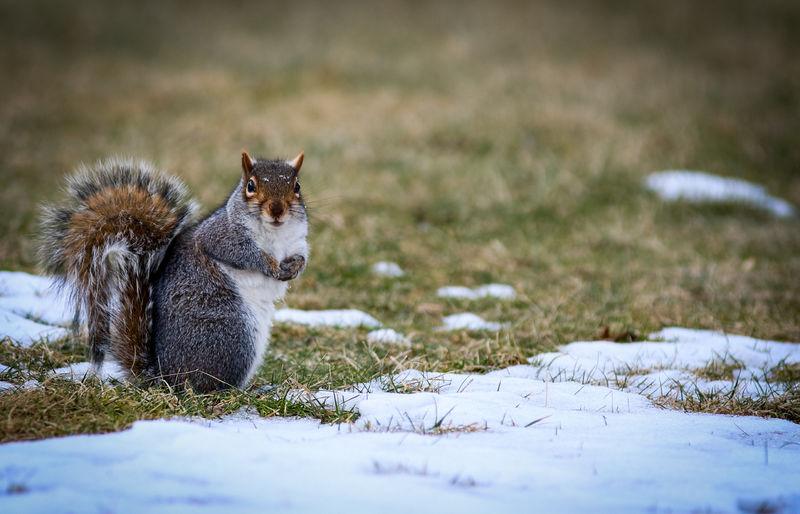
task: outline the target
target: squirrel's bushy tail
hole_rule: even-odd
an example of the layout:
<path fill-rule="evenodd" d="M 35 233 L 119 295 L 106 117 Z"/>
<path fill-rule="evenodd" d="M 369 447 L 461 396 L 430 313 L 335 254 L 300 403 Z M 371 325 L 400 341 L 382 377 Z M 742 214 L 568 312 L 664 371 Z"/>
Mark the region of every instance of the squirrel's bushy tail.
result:
<path fill-rule="evenodd" d="M 68 179 L 68 199 L 64 205 L 45 208 L 42 220 L 40 258 L 45 270 L 60 279 L 70 290 L 76 311 L 86 321 L 95 365 L 101 364 L 106 350 L 129 372 L 139 375 L 149 364 L 152 317 L 151 290 L 153 273 L 157 270 L 171 241 L 192 222 L 196 209 L 182 182 L 174 177 L 163 175 L 146 162 L 111 158 L 90 167 L 82 167 Z"/>

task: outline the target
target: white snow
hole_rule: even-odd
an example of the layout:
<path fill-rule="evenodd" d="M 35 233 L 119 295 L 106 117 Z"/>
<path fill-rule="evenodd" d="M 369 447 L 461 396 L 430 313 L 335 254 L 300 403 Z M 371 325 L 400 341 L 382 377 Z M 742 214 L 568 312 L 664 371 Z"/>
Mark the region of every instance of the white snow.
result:
<path fill-rule="evenodd" d="M 437 424 L 444 428 L 468 427 L 483 430 L 527 425 L 544 416 L 555 416 L 558 409 L 608 413 L 632 413 L 653 408 L 649 400 L 640 395 L 574 382 L 548 382 L 537 379 L 508 377 L 501 374 L 487 375 L 426 372 L 409 370 L 354 387 L 349 391 L 320 391 L 312 396 L 315 400 L 328 406 L 358 410 L 360 417 L 355 425 L 375 430 L 410 430 L 424 433 L 434 429 Z"/>
<path fill-rule="evenodd" d="M 117 512 L 346 512 L 350 513 L 475 512 L 735 512 L 742 503 L 800 507 L 797 485 L 800 481 L 800 426 L 784 420 L 683 413 L 655 408 L 644 397 L 596 386 L 494 376 L 408 372 L 366 386 L 373 392 L 338 392 L 362 413 L 356 425 L 323 425 L 313 420 L 279 418 L 263 419 L 243 414 L 216 421 L 161 420 L 136 423 L 130 430 L 111 434 L 69 437 L 0 445 L 0 490 L 14 483 L 25 487 L 24 493 L 0 495 L 0 511 L 41 513 L 112 511 Z M 413 394 L 383 392 L 391 384 L 427 390 Z M 446 435 L 422 435 L 438 429 Z"/>
<path fill-rule="evenodd" d="M 342 327 L 378 327 L 382 324 L 373 317 L 362 311 L 353 309 L 339 310 L 303 310 L 284 308 L 276 311 L 275 317 L 275 321 L 279 323 L 287 323 L 311 326 L 317 327 L 321 326 Z"/>
<path fill-rule="evenodd" d="M 0 311 L 10 312 L 24 317 L 37 319 L 49 325 L 68 326 L 72 321 L 73 315 L 66 298 L 60 295 L 52 294 L 44 295 L 27 295 L 8 297 L 0 297 Z"/>
<path fill-rule="evenodd" d="M 502 329 L 504 325 L 500 323 L 487 321 L 473 313 L 457 313 L 443 318 L 443 325 L 439 330 L 479 330 L 498 331 Z"/>
<path fill-rule="evenodd" d="M 373 273 L 380 276 L 389 277 L 395 278 L 403 276 L 405 274 L 401 267 L 397 263 L 385 261 L 381 261 L 375 263 L 372 267 Z"/>
<path fill-rule="evenodd" d="M 650 334 L 650 341 L 623 344 L 605 341 L 575 342 L 559 347 L 559 351 L 540 354 L 530 359 L 534 366 L 519 366 L 510 369 L 514 376 L 536 377 L 551 380 L 574 380 L 593 383 L 625 383 L 628 390 L 657 395 L 680 393 L 682 386 L 689 386 L 688 391 L 728 391 L 735 389 L 738 394 L 759 395 L 770 390 L 764 378 L 769 369 L 781 363 L 792 364 L 800 362 L 800 344 L 761 340 L 745 336 L 727 334 L 715 331 L 689 329 L 673 327 Z M 726 362 L 740 368 L 731 381 L 710 381 L 697 378 L 691 371 L 706 367 L 710 362 Z"/>
<path fill-rule="evenodd" d="M 68 309 L 66 300 L 63 295 L 56 294 L 52 288 L 52 279 L 21 272 L 0 271 L 0 338 L 8 337 L 25 347 L 42 340 L 56 340 L 68 336 L 68 331 L 60 326 L 69 324 L 72 316 Z"/>
<path fill-rule="evenodd" d="M 438 297 L 453 298 L 458 298 L 471 300 L 489 297 L 501 299 L 513 299 L 516 295 L 514 288 L 510 285 L 493 283 L 484 285 L 474 288 L 470 288 L 463 286 L 448 286 L 442 287 L 437 290 Z"/>
<path fill-rule="evenodd" d="M 24 346 L 29 346 L 35 342 L 43 340 L 57 340 L 65 337 L 69 334 L 68 329 L 41 324 L 19 316 L 10 312 L 0 310 L 0 338 L 7 337 Z"/>
<path fill-rule="evenodd" d="M 391 329 L 380 329 L 369 332 L 367 335 L 367 342 L 375 344 L 401 344 L 406 345 L 410 344 L 409 339 L 403 334 Z"/>
<path fill-rule="evenodd" d="M 5 392 L 11 392 L 39 387 L 40 383 L 35 380 L 28 380 L 21 384 L 16 384 L 4 381 L 0 381 L 0 393 Z M 2 473 L 2 467 L 0 467 L 0 473 Z"/>
<path fill-rule="evenodd" d="M 549 364 L 550 369 L 562 371 L 577 369 L 584 370 L 591 374 L 588 378 L 598 377 L 611 370 L 646 368 L 658 368 L 695 369 L 703 367 L 712 361 L 726 358 L 734 360 L 746 367 L 760 369 L 773 366 L 784 360 L 788 363 L 800 362 L 800 344 L 770 341 L 706 330 L 696 330 L 672 327 L 650 334 L 650 341 L 623 344 L 604 341 L 574 342 L 560 347 L 559 352 L 540 354 L 533 359 Z M 661 339 L 665 342 L 653 342 Z"/>
<path fill-rule="evenodd" d="M 30 274 L 22 272 L 0 271 L 0 296 L 15 296 L 38 295 L 45 295 L 50 292 L 52 281 L 50 278 Z"/>
<path fill-rule="evenodd" d="M 740 179 L 722 177 L 700 171 L 670 170 L 650 174 L 645 181 L 646 187 L 657 194 L 661 198 L 668 201 L 683 200 L 694 202 L 721 202 L 730 201 L 746 203 L 766 210 L 779 217 L 788 217 L 793 215 L 795 211 L 791 204 L 781 199 L 769 195 L 763 187 Z"/>
<path fill-rule="evenodd" d="M 53 370 L 53 375 L 62 378 L 70 380 L 80 381 L 89 376 L 93 376 L 95 373 L 91 362 L 80 362 L 70 364 L 64 367 Z M 126 374 L 119 364 L 111 360 L 106 360 L 103 364 L 98 375 L 99 378 L 105 381 L 122 380 L 126 378 Z"/>

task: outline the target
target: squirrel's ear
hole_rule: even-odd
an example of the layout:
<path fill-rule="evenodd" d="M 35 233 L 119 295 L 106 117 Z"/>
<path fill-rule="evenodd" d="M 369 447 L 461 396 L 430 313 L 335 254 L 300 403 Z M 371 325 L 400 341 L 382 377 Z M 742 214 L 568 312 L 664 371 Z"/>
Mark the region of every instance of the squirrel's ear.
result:
<path fill-rule="evenodd" d="M 287 161 L 289 165 L 293 167 L 297 172 L 299 172 L 303 163 L 304 157 L 304 153 L 301 151 L 293 160 L 289 161 Z"/>
<path fill-rule="evenodd" d="M 255 162 L 244 149 L 242 152 L 242 167 L 244 175 L 246 175 L 246 180 L 252 173 L 252 169 L 255 163 Z"/>

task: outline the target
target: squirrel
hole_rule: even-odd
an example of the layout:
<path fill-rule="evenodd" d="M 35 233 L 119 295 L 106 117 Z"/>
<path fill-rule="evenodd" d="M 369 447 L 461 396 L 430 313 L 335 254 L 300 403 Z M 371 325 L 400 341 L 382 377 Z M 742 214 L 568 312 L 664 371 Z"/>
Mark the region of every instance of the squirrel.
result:
<path fill-rule="evenodd" d="M 43 268 L 57 279 L 56 285 L 69 291 L 76 320 L 85 320 L 95 372 L 100 372 L 107 354 L 131 377 L 165 381 L 172 386 L 189 385 L 194 391 L 203 392 L 246 386 L 261 365 L 269 340 L 275 302 L 284 297 L 289 281 L 298 277 L 306 267 L 309 251 L 307 242 L 308 218 L 298 176 L 305 156 L 302 152 L 292 160 L 255 159 L 243 151 L 241 178 L 226 201 L 203 220 L 196 219 L 197 205 L 178 178 L 164 174 L 148 163 L 116 158 L 102 161 L 91 167 L 82 166 L 68 179 L 67 200 L 63 205 L 44 207 L 41 223 L 39 255 Z"/>

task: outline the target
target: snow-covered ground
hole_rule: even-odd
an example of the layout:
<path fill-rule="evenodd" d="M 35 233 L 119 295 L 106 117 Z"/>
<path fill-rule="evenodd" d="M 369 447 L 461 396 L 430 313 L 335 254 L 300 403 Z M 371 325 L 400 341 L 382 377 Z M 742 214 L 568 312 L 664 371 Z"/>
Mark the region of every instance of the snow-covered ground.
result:
<path fill-rule="evenodd" d="M 355 425 L 325 425 L 313 420 L 277 418 L 264 419 L 244 414 L 217 421 L 183 420 L 138 422 L 129 430 L 113 434 L 73 437 L 0 445 L 0 490 L 22 490 L 16 494 L 0 495 L 0 512 L 229 512 L 233 513 L 290 512 L 405 513 L 412 512 L 617 512 L 797 512 L 800 507 L 800 426 L 787 421 L 686 413 L 656 408 L 640 395 L 571 382 L 554 383 L 496 375 L 422 374 L 412 371 L 374 385 L 373 393 L 344 393 L 363 415 Z M 379 387 L 397 388 L 405 384 L 425 391 L 412 394 L 385 392 Z"/>
<path fill-rule="evenodd" d="M 681 170 L 669 170 L 650 174 L 645 181 L 645 186 L 663 199 L 668 201 L 683 200 L 693 202 L 737 202 L 746 203 L 766 210 L 778 217 L 788 217 L 793 215 L 795 210 L 792 204 L 768 194 L 764 187 L 739 179 L 722 177 L 704 172 Z"/>
<path fill-rule="evenodd" d="M 385 261 L 380 261 L 373 264 L 372 269 L 373 273 L 379 276 L 394 278 L 400 277 L 406 274 L 402 269 L 397 263 Z"/>
<path fill-rule="evenodd" d="M 479 374 L 407 371 L 337 391 L 297 392 L 297 398 L 355 410 L 361 415 L 354 424 L 324 425 L 314 420 L 285 418 L 263 419 L 245 412 L 219 420 L 162 420 L 135 423 L 131 429 L 112 434 L 68 437 L 0 445 L 0 512 L 256 512 L 440 512 L 615 512 L 800 512 L 800 425 L 783 420 L 687 413 L 657 408 L 647 396 L 660 393 L 630 386 L 632 380 L 657 373 L 689 376 L 712 361 L 735 362 L 742 381 L 752 381 L 777 363 L 800 363 L 800 345 L 699 330 L 671 328 L 650 335 L 651 341 L 638 343 L 578 342 L 565 345 L 555 352 L 532 357 L 531 363 Z M 321 321 L 338 326 L 380 325 L 367 314 L 323 314 L 298 311 L 286 315 L 285 322 Z M 19 304 L 40 309 L 51 300 L 45 288 L 21 294 L 25 281 L 0 273 L 0 284 L 20 282 L 2 292 L 4 298 L 31 296 L 41 300 Z M 56 371 L 78 380 L 89 369 L 87 363 Z M 371 332 L 374 343 L 403 336 L 390 329 Z M 14 394 L 15 385 L 0 394 Z M 460 318 L 475 321 L 468 312 Z"/>
<path fill-rule="evenodd" d="M 407 345 L 411 343 L 407 336 L 392 329 L 379 329 L 371 331 L 367 335 L 367 341 L 371 343 L 380 344 L 396 344 Z"/>
<path fill-rule="evenodd" d="M 558 352 L 540 354 L 530 359 L 534 366 L 519 366 L 506 370 L 509 375 L 542 378 L 549 381 L 573 381 L 610 385 L 651 396 L 668 396 L 679 397 L 683 394 L 719 392 L 732 393 L 741 396 L 759 396 L 775 392 L 782 392 L 782 386 L 771 381 L 770 370 L 781 364 L 795 364 L 800 362 L 800 344 L 770 341 L 706 330 L 695 330 L 673 327 L 649 335 L 651 341 L 621 344 L 601 341 L 575 342 L 560 347 Z M 702 378 L 702 371 L 710 364 L 731 368 L 732 377 L 724 379 L 709 380 Z"/>
<path fill-rule="evenodd" d="M 370 315 L 359 310 L 354 309 L 334 310 L 301 310 L 295 309 L 283 308 L 277 310 L 275 314 L 275 322 L 280 323 L 287 323 L 311 326 L 354 327 L 362 326 L 369 327 L 377 327 L 382 326 L 380 322 Z"/>
<path fill-rule="evenodd" d="M 493 283 L 487 284 L 473 288 L 469 288 L 464 286 L 446 286 L 438 289 L 437 294 L 439 297 L 450 298 L 455 298 L 472 300 L 482 298 L 514 299 L 516 295 L 514 288 L 510 285 Z"/>
<path fill-rule="evenodd" d="M 0 275 L 0 338 L 8 337 L 22 345 L 28 345 L 40 340 L 56 340 L 64 337 L 69 333 L 64 327 L 68 326 L 72 319 L 72 315 L 69 311 L 65 297 L 54 292 L 51 286 L 53 282 L 47 278 L 20 272 L 12 272 L 2 271 Z"/>
<path fill-rule="evenodd" d="M 503 328 L 503 324 L 491 321 L 487 321 L 475 314 L 466 312 L 468 313 L 458 313 L 443 317 L 443 324 L 439 330 L 475 330 L 498 331 Z"/>

